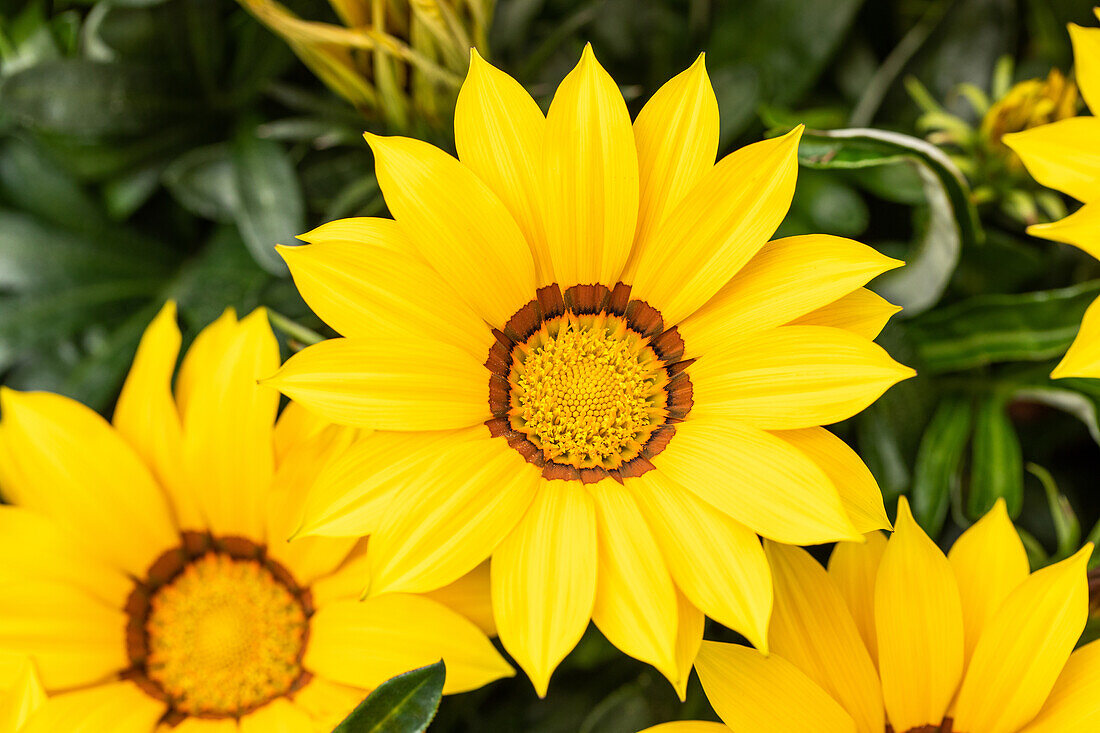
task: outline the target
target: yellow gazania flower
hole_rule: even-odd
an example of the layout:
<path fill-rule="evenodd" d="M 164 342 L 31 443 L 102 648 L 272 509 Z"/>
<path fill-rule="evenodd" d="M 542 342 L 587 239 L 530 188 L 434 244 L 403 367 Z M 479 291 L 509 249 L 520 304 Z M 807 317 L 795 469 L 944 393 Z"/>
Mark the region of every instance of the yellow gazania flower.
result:
<path fill-rule="evenodd" d="M 546 117 L 518 82 L 474 56 L 456 108 L 455 133 L 461 162 L 429 144 L 407 138 L 370 136 L 381 187 L 394 218 L 335 221 L 303 236 L 311 245 L 281 250 L 306 301 L 344 337 L 310 346 L 290 359 L 270 383 L 334 422 L 378 429 L 333 470 L 318 476 L 298 535 L 369 536 L 370 593 L 424 591 L 453 581 L 492 555 L 493 607 L 502 642 L 544 694 L 553 669 L 579 640 L 590 619 L 623 651 L 660 669 L 682 692 L 702 631 L 702 611 L 764 647 L 771 602 L 771 577 L 757 534 L 793 544 L 849 539 L 888 524 L 876 482 L 854 452 L 821 426 L 852 416 L 911 373 L 871 341 L 897 309 L 861 286 L 900 263 L 850 240 L 820 234 L 767 241 L 787 211 L 794 190 L 799 131 L 740 149 L 716 164 L 718 108 L 702 59 L 657 91 L 632 125 L 619 89 L 588 49 L 558 90 Z"/>
<path fill-rule="evenodd" d="M 481 629 L 442 602 L 483 615 L 489 580 L 483 571 L 439 592 L 438 598 L 393 594 L 358 602 L 365 559 L 355 540 L 314 539 L 290 545 L 284 540 L 298 519 L 304 482 L 347 443 L 349 430 L 325 425 L 292 405 L 274 426 L 279 394 L 256 385 L 256 377 L 278 367 L 278 347 L 262 310 L 238 322 L 230 311 L 199 335 L 182 362 L 173 399 L 171 381 L 181 341 L 171 303 L 147 329 L 110 424 L 81 404 L 56 394 L 0 391 L 0 489 L 11 504 L 0 507 L 0 653 L 27 653 L 34 661 L 51 696 L 23 732 L 151 733 L 155 730 L 313 733 L 330 730 L 373 686 L 398 673 L 445 657 L 448 692 L 468 690 L 513 673 Z"/>
<path fill-rule="evenodd" d="M 0 733 L 21 733 L 26 723 L 42 706 L 46 698 L 45 693 L 33 663 L 27 655 L 0 653 Z"/>
<path fill-rule="evenodd" d="M 646 733 L 793 733 L 800 730 L 821 733 L 1017 733 L 1061 733 L 1100 730 L 1100 641 L 1072 651 L 1086 623 L 1088 604 L 1086 566 L 1093 547 L 1088 545 L 1071 558 L 1029 574 L 1028 559 L 1002 501 L 958 539 L 946 557 L 913 519 L 904 496 L 900 499 L 896 531 L 888 541 L 876 530 L 864 545 L 838 544 L 826 570 L 800 548 L 765 542 L 775 577 L 775 609 L 769 637 L 773 654 L 769 657 L 743 646 L 705 641 L 695 665 L 711 703 L 725 724 L 688 722 L 659 725 Z"/>
<path fill-rule="evenodd" d="M 1100 257 L 1100 120 L 1095 116 L 1078 116 L 1003 137 L 1003 142 L 1018 154 L 1033 177 L 1042 185 L 1064 192 L 1085 204 L 1070 216 L 1053 223 L 1031 225 L 1027 231 L 1032 235 L 1077 246 L 1095 257 Z M 1100 301 L 1096 301 L 1086 312 L 1079 333 L 1067 353 L 1052 374 L 1053 377 L 1100 377 Z M 1100 29 L 1085 28 L 1070 23 L 1069 28 L 1075 56 L 1076 81 L 1081 94 L 1094 115 L 1100 110 Z M 1095 11 L 1100 18 L 1100 7 Z"/>

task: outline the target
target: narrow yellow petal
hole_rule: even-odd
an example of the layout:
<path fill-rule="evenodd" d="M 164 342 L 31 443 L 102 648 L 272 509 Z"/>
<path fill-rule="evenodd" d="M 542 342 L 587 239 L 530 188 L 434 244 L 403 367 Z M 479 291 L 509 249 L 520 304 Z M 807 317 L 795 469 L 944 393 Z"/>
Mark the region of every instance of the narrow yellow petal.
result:
<path fill-rule="evenodd" d="M 448 669 L 443 693 L 448 694 L 475 689 L 495 680 L 514 675 L 511 666 L 501 657 L 487 637 L 471 622 L 440 604 L 420 596 L 395 593 L 369 598 L 363 601 L 348 600 L 334 602 L 318 610 L 313 616 L 303 666 L 314 673 L 334 682 L 370 689 L 399 674 L 443 659 Z"/>
<path fill-rule="evenodd" d="M 369 536 L 360 539 L 343 563 L 331 574 L 313 581 L 310 589 L 313 606 L 318 609 L 336 601 L 362 599 L 369 584 L 370 573 L 369 560 L 367 556 L 367 547 L 369 543 Z"/>
<path fill-rule="evenodd" d="M 643 107 L 633 125 L 639 168 L 640 195 L 637 226 L 632 253 L 623 277 L 627 281 L 631 280 L 641 252 L 651 245 L 654 232 L 674 208 L 714 164 L 719 142 L 719 108 L 704 62 L 704 55 L 700 54 L 693 65 L 664 84 Z"/>
<path fill-rule="evenodd" d="M 350 217 L 325 223 L 297 238 L 311 244 L 338 243 L 366 243 L 376 247 L 394 250 L 418 258 L 423 262 L 428 262 L 420 254 L 415 244 L 393 220 L 376 217 Z"/>
<path fill-rule="evenodd" d="M 916 375 L 913 370 L 896 362 L 877 344 L 840 329 L 811 326 L 783 326 L 750 336 L 724 352 L 705 355 L 689 369 L 694 392 L 693 415 L 716 415 L 765 429 L 784 430 L 831 424 L 850 417 L 864 409 L 896 383 Z"/>
<path fill-rule="evenodd" d="M 895 730 L 905 731 L 927 725 L 939 725 L 958 687 L 963 669 L 963 619 L 958 587 L 950 563 L 935 544 L 916 523 L 904 496 L 899 499 L 895 532 L 889 541 L 882 558 L 875 588 L 875 615 L 879 661 L 884 700 L 889 720 Z"/>
<path fill-rule="evenodd" d="M 855 733 L 857 729 L 853 720 L 841 706 L 794 665 L 777 655 L 765 656 L 753 649 L 738 645 L 705 641 L 700 650 L 695 666 L 709 701 L 724 723 L 736 733 L 791 733 L 795 731 L 813 731 L 817 733 Z"/>
<path fill-rule="evenodd" d="M 490 324 L 500 327 L 523 305 L 534 297 L 535 271 L 531 253 L 518 226 L 505 206 L 481 179 L 459 161 L 430 144 L 410 138 L 368 135 L 368 139 L 375 156 L 377 178 L 390 211 L 430 265 Z"/>
<path fill-rule="evenodd" d="M 162 724 L 156 728 L 156 733 L 239 733 L 239 726 L 235 718 L 222 719 L 204 718 L 189 716 L 177 725 L 173 726 Z"/>
<path fill-rule="evenodd" d="M 50 698 L 27 723 L 20 733 L 102 733 L 107 730 L 113 733 L 151 733 L 166 710 L 166 705 L 141 690 L 133 682 L 123 681 L 100 685 L 87 689 L 64 693 Z"/>
<path fill-rule="evenodd" d="M 810 544 L 860 538 L 843 509 L 836 489 L 824 471 L 807 456 L 784 441 L 759 429 L 723 419 L 692 418 L 676 426 L 676 431 L 667 447 L 653 459 L 654 465 L 671 479 L 759 534 L 791 544 Z"/>
<path fill-rule="evenodd" d="M 306 710 L 317 723 L 319 730 L 328 731 L 334 729 L 369 692 L 360 688 L 340 684 L 314 675 L 294 697 L 295 704 Z"/>
<path fill-rule="evenodd" d="M 870 471 L 856 452 L 843 441 L 825 428 L 812 427 L 799 430 L 779 431 L 772 433 L 787 442 L 808 456 L 825 471 L 837 490 L 843 507 L 857 531 L 862 534 L 878 529 L 890 529 L 891 525 L 887 516 L 879 486 Z"/>
<path fill-rule="evenodd" d="M 1100 117 L 1074 117 L 1003 136 L 1003 142 L 1020 156 L 1030 174 L 1042 185 L 1064 192 L 1083 202 L 1088 202 L 1100 197 Z"/>
<path fill-rule="evenodd" d="M 332 424 L 295 402 L 288 402 L 278 417 L 274 430 L 275 452 L 277 464 L 281 464 L 289 452 L 299 444 L 305 442 Z"/>
<path fill-rule="evenodd" d="M 241 717 L 239 723 L 240 733 L 315 733 L 317 729 L 315 722 L 306 711 L 286 698 L 278 698 L 258 709 Z"/>
<path fill-rule="evenodd" d="M 879 335 L 891 317 L 901 310 L 901 306 L 894 305 L 867 288 L 859 288 L 831 303 L 792 320 L 789 325 L 813 325 L 845 329 L 865 338 L 873 340 Z"/>
<path fill-rule="evenodd" d="M 598 532 L 599 563 L 593 620 L 604 636 L 622 651 L 655 667 L 678 689 L 681 682 L 676 657 L 678 622 L 676 590 L 657 543 L 629 489 L 609 478 L 588 487 L 595 500 Z"/>
<path fill-rule="evenodd" d="M 904 264 L 854 240 L 827 235 L 813 234 L 770 241 L 704 305 L 677 326 L 684 339 L 687 358 L 732 348 L 731 344 L 750 334 L 780 326 L 833 303 L 864 285 L 876 276 Z"/>
<path fill-rule="evenodd" d="M 29 717 L 41 708 L 46 699 L 46 695 L 33 662 L 27 657 L 23 657 L 19 670 L 11 685 L 0 686 L 0 731 L 7 733 L 18 733 Z"/>
<path fill-rule="evenodd" d="M 492 600 L 496 624 L 503 646 L 529 676 L 539 696 L 545 696 L 552 672 L 582 637 L 592 614 L 597 584 L 597 533 L 594 501 L 589 493 L 567 482 L 543 481 L 527 513 L 517 527 L 494 552 L 491 563 Z"/>
<path fill-rule="evenodd" d="M 767 652 L 767 628 L 772 609 L 772 591 L 771 572 L 756 533 L 702 500 L 658 471 L 651 471 L 635 479 L 627 479 L 627 487 L 635 496 L 656 538 L 676 584 L 692 603 L 716 621 L 740 633 L 759 649 Z"/>
<path fill-rule="evenodd" d="M 675 688 L 681 702 L 685 702 L 690 673 L 702 642 L 705 626 L 705 617 L 702 611 L 691 603 L 683 593 L 677 590 L 677 607 L 678 627 L 675 653 L 678 678 Z"/>
<path fill-rule="evenodd" d="M 1075 79 L 1081 94 L 1093 115 L 1100 115 L 1100 29 L 1082 27 L 1071 22 L 1068 27 L 1074 54 L 1074 67 Z"/>
<path fill-rule="evenodd" d="M 836 544 L 828 562 L 828 573 L 845 600 L 873 662 L 878 665 L 878 648 L 874 605 L 875 585 L 881 559 L 887 545 L 887 539 L 880 531 L 865 533 L 866 542 L 862 544 L 846 542 Z"/>
<path fill-rule="evenodd" d="M 1084 628 L 1088 613 L 1088 593 L 1086 566 L 1093 547 L 1087 543 L 1076 555 L 1052 566 L 1039 570 L 1018 585 L 988 622 L 978 642 L 960 690 L 954 713 L 955 726 L 961 731 L 981 731 L 985 733 L 1010 733 L 1017 731 L 1038 713 L 1060 674 Z"/>
<path fill-rule="evenodd" d="M 793 664 L 845 708 L 861 733 L 880 733 L 885 727 L 882 692 L 877 672 L 843 597 L 823 567 L 803 549 L 767 541 L 764 546 L 773 572 L 775 597 L 769 636 L 772 652 Z"/>
<path fill-rule="evenodd" d="M 489 637 L 497 635 L 492 609 L 490 577 L 490 563 L 486 561 L 479 565 L 475 569 L 448 585 L 425 594 L 429 598 L 448 607 L 471 621 Z"/>
<path fill-rule="evenodd" d="M 182 418 L 186 413 L 193 388 L 201 379 L 209 379 L 209 374 L 218 369 L 217 364 L 224 354 L 229 350 L 237 332 L 238 322 L 234 308 L 227 308 L 220 317 L 201 330 L 184 355 L 177 375 L 175 393 L 178 411 Z"/>
<path fill-rule="evenodd" d="M 579 283 L 611 285 L 618 281 L 630 253 L 638 217 L 639 193 L 638 158 L 628 110 L 617 85 L 597 61 L 589 44 L 576 67 L 562 80 L 547 114 L 543 167 L 544 218 L 555 280 L 563 288 Z"/>
<path fill-rule="evenodd" d="M 1092 303 L 1086 311 L 1077 335 L 1066 354 L 1051 374 L 1051 378 L 1080 377 L 1094 378 L 1100 376 L 1100 298 Z"/>
<path fill-rule="evenodd" d="M 1100 258 L 1100 238 L 1096 233 L 1100 228 L 1100 202 L 1093 202 L 1082 206 L 1073 213 L 1066 217 L 1054 222 L 1030 225 L 1027 229 L 1027 233 L 1033 236 L 1074 245 L 1096 258 Z"/>
<path fill-rule="evenodd" d="M 666 326 L 677 324 L 713 297 L 764 245 L 786 214 L 793 194 L 797 169 L 797 149 L 802 127 L 782 137 L 752 144 L 730 154 L 704 174 L 678 205 L 668 214 L 653 235 L 652 244 L 640 253 L 632 293 L 661 311 Z"/>
<path fill-rule="evenodd" d="M 963 533 L 955 542 L 947 555 L 956 576 L 963 612 L 965 647 L 964 663 L 968 663 L 984 629 L 1012 591 L 1029 576 L 1029 564 L 1024 547 L 1008 515 L 1004 499 L 998 499 L 992 510 Z"/>
<path fill-rule="evenodd" d="M 722 723 L 718 723 L 702 721 L 677 721 L 662 724 L 645 729 L 640 733 L 729 733 L 730 729 Z"/>
<path fill-rule="evenodd" d="M 509 75 L 486 62 L 475 49 L 471 49 L 469 72 L 458 96 L 455 112 L 455 143 L 460 160 L 486 183 L 510 211 L 524 235 L 533 255 L 538 286 L 553 283 L 553 272 L 540 206 L 542 150 L 546 117 L 525 89 Z"/>
<path fill-rule="evenodd" d="M 1100 730 L 1100 640 L 1083 646 L 1072 653 L 1038 715 L 1024 728 L 1022 733 L 1061 733 L 1072 730 Z"/>

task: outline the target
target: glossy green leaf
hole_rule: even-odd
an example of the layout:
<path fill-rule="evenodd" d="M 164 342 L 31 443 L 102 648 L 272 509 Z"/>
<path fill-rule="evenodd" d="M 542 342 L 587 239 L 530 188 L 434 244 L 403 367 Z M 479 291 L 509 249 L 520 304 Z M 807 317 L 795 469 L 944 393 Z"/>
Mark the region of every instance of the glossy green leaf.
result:
<path fill-rule="evenodd" d="M 991 509 L 998 498 L 1005 498 L 1010 516 L 1016 517 L 1019 513 L 1023 502 L 1023 470 L 1022 451 L 1019 440 L 1007 410 L 1007 401 L 1004 395 L 992 394 L 982 397 L 975 411 L 969 493 L 966 505 L 968 515 L 976 520 Z"/>
<path fill-rule="evenodd" d="M 235 218 L 249 251 L 261 267 L 274 274 L 285 275 L 288 270 L 275 250 L 275 244 L 295 245 L 299 243 L 296 237 L 305 230 L 305 209 L 302 192 L 293 164 L 281 145 L 273 141 L 260 138 L 250 129 L 239 134 L 233 143 L 232 154 L 235 185 L 240 198 Z"/>
<path fill-rule="evenodd" d="M 960 396 L 948 396 L 941 401 L 921 440 L 910 497 L 914 515 L 918 522 L 930 536 L 937 537 L 942 529 L 951 504 L 951 496 L 961 491 L 961 477 L 962 462 L 970 436 L 972 421 L 972 406 L 970 397 Z"/>
<path fill-rule="evenodd" d="M 222 143 L 191 149 L 173 161 L 165 170 L 163 176 L 163 183 L 181 205 L 196 216 L 220 222 L 231 222 L 235 219 L 240 203 L 229 145 Z"/>
<path fill-rule="evenodd" d="M 444 662 L 440 662 L 399 675 L 385 682 L 377 688 L 355 708 L 349 716 L 334 729 L 333 733 L 421 733 L 430 724 L 441 701 L 446 672 Z"/>

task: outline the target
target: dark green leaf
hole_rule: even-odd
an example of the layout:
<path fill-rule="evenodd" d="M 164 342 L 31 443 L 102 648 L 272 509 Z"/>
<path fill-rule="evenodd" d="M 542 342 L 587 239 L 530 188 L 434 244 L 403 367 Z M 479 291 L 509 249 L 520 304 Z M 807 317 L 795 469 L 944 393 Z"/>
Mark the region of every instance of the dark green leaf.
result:
<path fill-rule="evenodd" d="M 1005 498 L 1010 516 L 1017 516 L 1022 506 L 1023 498 L 1023 471 L 1022 452 L 1018 437 L 1007 412 L 1007 401 L 1004 395 L 992 394 L 982 398 L 975 414 L 970 485 L 966 511 L 972 519 L 978 519 L 991 509 L 998 498 Z"/>
<path fill-rule="evenodd" d="M 221 143 L 190 150 L 172 162 L 165 170 L 163 176 L 164 184 L 182 206 L 197 216 L 225 223 L 234 221 L 240 205 L 230 148 L 228 144 Z"/>
<path fill-rule="evenodd" d="M 931 537 L 938 537 L 951 504 L 951 495 L 960 491 L 962 461 L 970 435 L 972 416 L 971 398 L 961 396 L 949 396 L 941 401 L 922 439 L 918 453 L 911 494 L 912 510 L 917 521 Z"/>
<path fill-rule="evenodd" d="M 232 156 L 236 187 L 240 197 L 236 220 L 245 242 L 256 261 L 266 270 L 274 274 L 284 275 L 288 270 L 274 249 L 276 244 L 293 245 L 297 243 L 296 237 L 306 229 L 303 197 L 293 164 L 281 146 L 276 142 L 260 138 L 250 129 L 239 134 L 234 143 Z"/>
<path fill-rule="evenodd" d="M 333 733 L 422 733 L 431 722 L 440 703 L 446 674 L 445 663 L 441 660 L 435 664 L 407 672 L 391 679 L 381 685 L 356 707 L 348 717 L 334 729 Z"/>
<path fill-rule="evenodd" d="M 1038 479 L 1042 485 L 1046 496 L 1057 540 L 1057 548 L 1053 560 L 1059 560 L 1068 557 L 1079 547 L 1081 532 L 1080 522 L 1068 500 L 1059 490 L 1054 478 L 1046 469 L 1034 463 L 1028 463 L 1025 467 L 1027 471 Z"/>
<path fill-rule="evenodd" d="M 87 232 L 96 227 L 106 224 L 104 213 L 94 200 L 75 180 L 35 146 L 20 138 L 8 138 L 0 148 L 0 196 L 11 204 L 47 222 L 59 225 L 72 231 Z"/>
<path fill-rule="evenodd" d="M 649 706 L 639 685 L 632 683 L 620 688 L 596 705 L 582 723 L 579 733 L 632 733 L 647 727 L 651 720 Z"/>

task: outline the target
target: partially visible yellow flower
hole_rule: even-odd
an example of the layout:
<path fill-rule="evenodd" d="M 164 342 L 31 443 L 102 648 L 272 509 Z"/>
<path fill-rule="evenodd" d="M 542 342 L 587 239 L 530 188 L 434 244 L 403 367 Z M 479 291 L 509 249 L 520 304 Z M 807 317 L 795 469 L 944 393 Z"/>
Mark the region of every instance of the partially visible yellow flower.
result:
<path fill-rule="evenodd" d="M 0 733 L 21 733 L 26 723 L 44 704 L 46 696 L 33 663 L 26 655 L 10 653 L 0 653 Z"/>
<path fill-rule="evenodd" d="M 1028 170 L 1039 183 L 1067 194 L 1084 203 L 1077 211 L 1060 221 L 1030 226 L 1027 231 L 1034 236 L 1075 245 L 1095 257 L 1100 257 L 1100 119 L 1094 115 L 1100 110 L 1100 29 L 1069 25 L 1075 56 L 1076 78 L 1081 94 L 1094 116 L 1079 116 L 1003 137 L 1003 142 L 1020 156 Z M 1078 336 L 1051 377 L 1100 377 L 1100 306 L 1099 301 L 1092 304 L 1085 315 Z M 1095 12 L 1100 17 L 1100 7 Z"/>
<path fill-rule="evenodd" d="M 802 549 L 770 542 L 765 543 L 775 578 L 775 608 L 769 635 L 771 656 L 740 645 L 704 642 L 695 665 L 708 698 L 725 724 L 671 723 L 649 729 L 648 733 L 791 733 L 811 730 L 817 733 L 936 733 L 1062 733 L 1100 730 L 1100 641 L 1073 651 L 1085 624 L 1088 608 L 1086 566 L 1093 549 L 1090 543 L 1069 559 L 1029 574 L 1028 559 L 1002 500 L 958 539 L 946 556 L 914 521 L 902 496 L 895 532 L 888 542 L 878 531 L 868 535 L 867 544 L 837 544 L 826 570 Z"/>
<path fill-rule="evenodd" d="M 87 407 L 60 395 L 0 390 L 0 491 L 10 504 L 0 506 L 0 654 L 29 654 L 51 697 L 24 727 L 23 733 L 91 732 L 152 733 L 163 723 L 174 731 L 318 733 L 329 730 L 373 687 L 396 674 L 445 658 L 448 668 L 446 692 L 465 691 L 512 673 L 480 627 L 457 611 L 465 611 L 484 624 L 489 575 L 484 567 L 431 597 L 395 593 L 358 601 L 365 567 L 363 549 L 355 540 L 311 539 L 288 545 L 285 539 L 299 520 L 304 485 L 352 440 L 354 431 L 327 425 L 293 404 L 275 421 L 279 395 L 255 381 L 278 366 L 278 347 L 262 309 L 238 322 L 231 310 L 199 334 L 184 358 L 173 395 L 171 383 L 181 339 L 170 303 L 147 329 L 118 402 L 112 426 Z"/>
<path fill-rule="evenodd" d="M 993 104 L 982 119 L 980 133 L 983 144 L 993 153 L 1001 155 L 1010 171 L 1016 172 L 1022 169 L 1022 162 L 1003 142 L 1004 135 L 1029 129 L 1075 116 L 1077 112 L 1078 95 L 1076 85 L 1065 77 L 1058 69 L 1051 69 L 1046 79 L 1032 79 L 1018 82 L 1000 99 Z"/>

